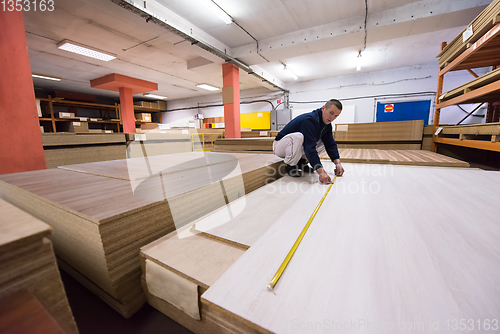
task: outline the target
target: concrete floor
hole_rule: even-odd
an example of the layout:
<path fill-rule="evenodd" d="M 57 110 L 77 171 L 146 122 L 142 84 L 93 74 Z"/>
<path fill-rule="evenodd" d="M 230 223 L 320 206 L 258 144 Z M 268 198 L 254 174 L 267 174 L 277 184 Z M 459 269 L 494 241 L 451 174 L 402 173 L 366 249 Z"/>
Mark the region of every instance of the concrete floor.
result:
<path fill-rule="evenodd" d="M 193 333 L 149 305 L 146 305 L 129 319 L 125 319 L 108 305 L 64 271 L 60 270 L 62 279 L 66 292 L 76 323 L 81 334 L 109 334 L 113 333 L 128 334 L 160 334 L 164 333 L 175 334 L 189 334 Z"/>

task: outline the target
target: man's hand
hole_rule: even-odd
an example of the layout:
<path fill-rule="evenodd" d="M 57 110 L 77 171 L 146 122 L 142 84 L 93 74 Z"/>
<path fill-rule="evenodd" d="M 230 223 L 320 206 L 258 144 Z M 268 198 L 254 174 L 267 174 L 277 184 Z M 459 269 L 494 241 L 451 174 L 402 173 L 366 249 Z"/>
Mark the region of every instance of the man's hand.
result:
<path fill-rule="evenodd" d="M 342 176 L 344 172 L 344 169 L 340 162 L 340 159 L 337 159 L 333 161 L 336 167 L 336 175 L 338 176 Z"/>
<path fill-rule="evenodd" d="M 326 172 L 323 167 L 319 168 L 315 171 L 319 174 L 319 181 L 322 183 L 326 184 L 330 184 L 331 183 L 331 179 L 327 172 Z"/>

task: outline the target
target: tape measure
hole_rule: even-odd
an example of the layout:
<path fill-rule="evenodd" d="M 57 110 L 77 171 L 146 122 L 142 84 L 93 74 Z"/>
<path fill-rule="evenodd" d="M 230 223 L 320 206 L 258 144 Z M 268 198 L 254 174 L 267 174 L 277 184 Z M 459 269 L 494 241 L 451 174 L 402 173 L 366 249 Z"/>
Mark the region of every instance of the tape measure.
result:
<path fill-rule="evenodd" d="M 294 244 L 287 255 L 279 268 L 276 273 L 267 287 L 271 291 L 272 291 L 286 268 L 299 245 L 303 238 L 316 215 L 334 183 L 338 175 L 335 175 L 334 179 L 328 188 L 320 201 L 316 207 L 313 213 Z"/>

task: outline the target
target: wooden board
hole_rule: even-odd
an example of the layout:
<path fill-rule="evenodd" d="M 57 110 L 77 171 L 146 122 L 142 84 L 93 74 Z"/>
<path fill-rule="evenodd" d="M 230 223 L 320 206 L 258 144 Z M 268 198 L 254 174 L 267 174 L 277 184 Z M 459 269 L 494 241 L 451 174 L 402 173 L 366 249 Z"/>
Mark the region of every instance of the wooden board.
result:
<path fill-rule="evenodd" d="M 231 155 L 228 161 L 208 166 L 205 154 L 197 163 L 198 167 L 186 168 L 185 161 L 180 158 L 176 163 L 176 155 L 169 155 L 167 160 L 174 166 L 185 166 L 163 174 L 134 182 L 113 177 L 106 177 L 60 169 L 56 169 L 4 175 L 0 176 L 0 187 L 7 199 L 29 213 L 48 223 L 55 230 L 52 237 L 57 255 L 69 266 L 65 269 L 124 316 L 128 317 L 138 310 L 145 300 L 140 283 L 140 273 L 139 248 L 180 227 L 242 196 L 279 177 L 279 168 L 282 164 L 281 160 L 272 156 L 246 156 L 240 160 Z M 106 164 L 99 169 L 103 174 L 116 175 L 113 164 Z"/>
<path fill-rule="evenodd" d="M 382 122 L 370 123 L 340 124 L 336 124 L 335 131 L 335 140 L 338 144 L 357 143 L 363 142 L 369 144 L 374 144 L 377 142 L 385 142 L 383 143 L 393 142 L 422 141 L 423 128 L 424 124 L 423 120 L 416 120 L 414 121 Z"/>
<path fill-rule="evenodd" d="M 67 147 L 61 148 L 62 147 L 52 148 L 52 147 L 44 149 L 44 151 L 47 163 L 47 168 L 56 168 L 60 166 L 86 163 L 111 160 L 126 159 L 126 146 L 113 144 L 114 145 L 83 146 L 78 146 L 66 148 Z"/>
<path fill-rule="evenodd" d="M 77 329 L 60 277 L 51 243 L 46 237 L 51 234 L 51 228 L 46 224 L 6 202 L 0 199 L 0 269 L 0 298 L 6 297 L 28 288 L 47 311 L 67 333 L 79 333 Z M 8 303 L 4 299 L 1 303 Z M 4 196 L 0 191 L 0 197 Z"/>
<path fill-rule="evenodd" d="M 492 83 L 500 80 L 500 68 L 495 70 L 494 70 L 485 74 L 466 83 L 462 85 L 452 89 L 444 93 L 440 97 L 440 102 L 443 102 L 464 94 Z"/>
<path fill-rule="evenodd" d="M 389 150 L 367 149 L 339 149 L 342 162 L 357 163 L 389 164 L 396 165 L 434 166 L 449 167 L 470 167 L 469 163 L 443 155 L 427 151 L 419 150 Z M 320 157 L 323 160 L 330 160 L 325 151 Z"/>
<path fill-rule="evenodd" d="M 484 124 L 475 124 L 448 126 L 439 126 L 444 128 L 440 134 L 447 135 L 455 134 L 482 135 L 500 135 L 500 123 L 486 123 Z"/>
<path fill-rule="evenodd" d="M 258 331 L 284 333 L 307 329 L 311 332 L 327 332 L 327 326 L 356 322 L 359 329 L 361 318 L 376 325 L 411 323 L 411 333 L 429 333 L 438 321 L 442 330 L 455 319 L 495 319 L 500 310 L 500 301 L 497 283 L 500 277 L 500 254 L 495 250 L 500 241 L 499 207 L 496 203 L 496 195 L 500 182 L 500 173 L 475 170 L 442 168 L 394 166 L 385 174 L 376 173 L 380 165 L 357 165 L 358 170 L 352 175 L 337 179 L 335 186 L 339 190 L 329 194 L 281 279 L 272 294 L 266 287 L 313 211 L 323 192 L 304 195 L 301 206 L 293 206 L 218 280 L 202 296 L 202 304 L 217 308 L 234 325 L 251 326 Z M 317 185 L 325 191 L 325 186 Z"/>
<path fill-rule="evenodd" d="M 86 134 L 64 133 L 44 133 L 42 135 L 43 147 L 60 146 L 90 145 L 94 145 L 98 144 L 103 145 L 108 145 L 114 143 L 125 143 L 126 139 L 125 134 L 121 133 L 107 134 Z"/>

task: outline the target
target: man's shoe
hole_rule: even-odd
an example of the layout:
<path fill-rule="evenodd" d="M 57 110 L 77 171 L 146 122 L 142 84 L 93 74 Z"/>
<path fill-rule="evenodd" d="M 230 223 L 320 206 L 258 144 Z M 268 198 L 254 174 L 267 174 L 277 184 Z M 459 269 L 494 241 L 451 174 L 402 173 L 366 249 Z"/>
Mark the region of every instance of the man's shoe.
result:
<path fill-rule="evenodd" d="M 314 173 L 314 169 L 313 168 L 309 166 L 308 161 L 305 159 L 301 158 L 298 163 L 298 167 L 303 171 L 301 172 L 308 173 Z"/>
<path fill-rule="evenodd" d="M 300 177 L 302 176 L 302 172 L 297 165 L 290 165 L 286 164 L 285 166 L 285 170 L 289 176 L 294 177 Z"/>

